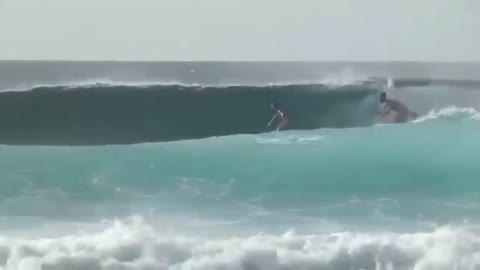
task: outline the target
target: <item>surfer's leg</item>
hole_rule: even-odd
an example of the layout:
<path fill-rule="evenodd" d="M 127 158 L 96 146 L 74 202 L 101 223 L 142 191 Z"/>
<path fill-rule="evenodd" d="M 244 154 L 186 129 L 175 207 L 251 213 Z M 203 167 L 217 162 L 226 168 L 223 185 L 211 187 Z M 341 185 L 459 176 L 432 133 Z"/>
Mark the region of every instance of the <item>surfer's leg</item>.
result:
<path fill-rule="evenodd" d="M 419 117 L 419 114 L 415 112 L 411 111 L 410 112 L 411 117 L 415 119 Z"/>
<path fill-rule="evenodd" d="M 284 130 L 288 128 L 288 121 L 286 120 L 282 120 L 277 128 L 277 131 Z"/>
<path fill-rule="evenodd" d="M 402 112 L 398 113 L 395 117 L 394 121 L 396 122 L 394 123 L 406 123 L 408 120 L 408 112 Z"/>

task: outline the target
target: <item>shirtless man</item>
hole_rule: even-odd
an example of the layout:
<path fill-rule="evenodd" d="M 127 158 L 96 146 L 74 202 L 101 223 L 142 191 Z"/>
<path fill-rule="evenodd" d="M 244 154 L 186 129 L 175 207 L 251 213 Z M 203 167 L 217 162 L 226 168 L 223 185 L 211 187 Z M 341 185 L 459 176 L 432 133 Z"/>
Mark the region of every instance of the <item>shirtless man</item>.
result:
<path fill-rule="evenodd" d="M 393 111 L 397 113 L 395 117 L 395 123 L 404 123 L 408 121 L 409 117 L 410 116 L 414 118 L 418 118 L 418 114 L 409 110 L 405 105 L 400 102 L 396 100 L 388 99 L 386 94 L 387 93 L 383 92 L 380 95 L 380 103 L 385 104 L 384 110 L 382 114 L 383 118 L 384 117 L 391 111 Z"/>
<path fill-rule="evenodd" d="M 275 114 L 271 120 L 268 124 L 267 127 L 270 127 L 274 120 L 278 117 L 280 118 L 280 120 L 276 130 L 278 131 L 281 130 L 287 129 L 289 126 L 289 118 L 286 112 L 281 108 L 279 104 L 275 102 L 271 104 L 271 108 L 275 111 Z"/>

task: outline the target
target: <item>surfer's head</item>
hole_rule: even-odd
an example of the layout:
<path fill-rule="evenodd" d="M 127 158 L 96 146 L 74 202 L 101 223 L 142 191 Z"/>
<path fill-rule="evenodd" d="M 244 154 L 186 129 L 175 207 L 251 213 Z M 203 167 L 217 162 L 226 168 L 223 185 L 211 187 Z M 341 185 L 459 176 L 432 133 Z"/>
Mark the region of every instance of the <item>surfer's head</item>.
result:
<path fill-rule="evenodd" d="M 382 92 L 380 95 L 379 99 L 381 103 L 385 103 L 387 99 L 387 96 L 385 92 Z"/>
<path fill-rule="evenodd" d="M 280 106 L 277 102 L 273 102 L 271 105 L 272 110 L 276 110 L 280 109 Z"/>

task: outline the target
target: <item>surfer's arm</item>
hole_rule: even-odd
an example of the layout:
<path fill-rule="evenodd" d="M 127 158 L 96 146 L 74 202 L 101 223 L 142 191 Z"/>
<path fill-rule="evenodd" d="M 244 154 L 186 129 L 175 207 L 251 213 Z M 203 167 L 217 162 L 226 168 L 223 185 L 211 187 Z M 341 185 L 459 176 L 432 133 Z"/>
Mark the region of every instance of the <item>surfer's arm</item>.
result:
<path fill-rule="evenodd" d="M 268 124 L 267 127 L 270 127 L 273 122 L 277 117 L 278 116 L 278 112 L 276 113 L 275 114 L 271 120 Z"/>
<path fill-rule="evenodd" d="M 387 114 L 389 113 L 385 111 L 387 110 L 386 107 L 383 107 L 381 110 L 377 111 L 377 116 L 382 117 L 383 117 Z"/>
<path fill-rule="evenodd" d="M 383 117 L 389 114 L 391 110 L 390 106 L 388 105 L 387 104 L 384 108 L 383 112 L 381 113 L 382 117 Z"/>

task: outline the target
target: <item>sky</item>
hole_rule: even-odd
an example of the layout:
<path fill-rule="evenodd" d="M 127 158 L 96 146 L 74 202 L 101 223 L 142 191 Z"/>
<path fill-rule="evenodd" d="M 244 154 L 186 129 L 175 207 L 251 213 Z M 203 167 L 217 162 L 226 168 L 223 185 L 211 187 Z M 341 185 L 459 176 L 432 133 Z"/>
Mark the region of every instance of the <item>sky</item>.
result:
<path fill-rule="evenodd" d="M 0 59 L 48 60 L 191 61 L 480 61 L 480 0 L 219 0 L 0 0 Z"/>

